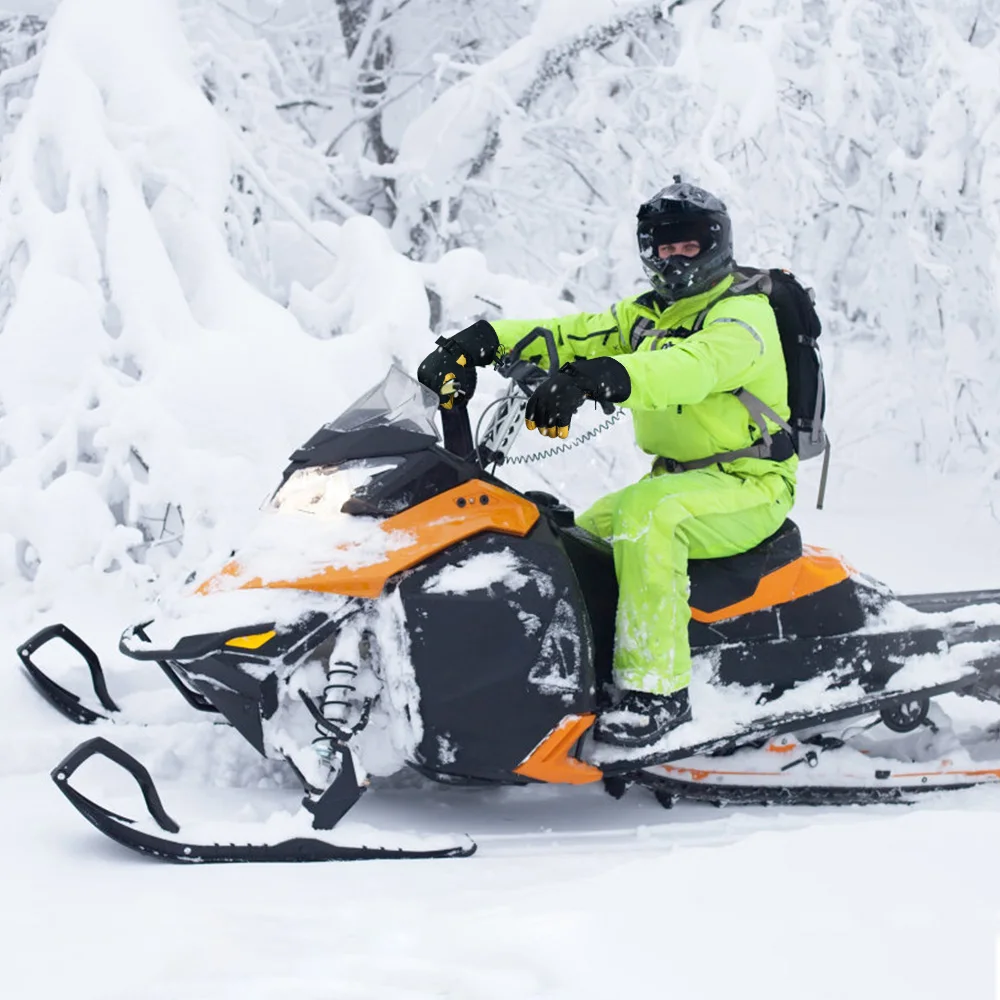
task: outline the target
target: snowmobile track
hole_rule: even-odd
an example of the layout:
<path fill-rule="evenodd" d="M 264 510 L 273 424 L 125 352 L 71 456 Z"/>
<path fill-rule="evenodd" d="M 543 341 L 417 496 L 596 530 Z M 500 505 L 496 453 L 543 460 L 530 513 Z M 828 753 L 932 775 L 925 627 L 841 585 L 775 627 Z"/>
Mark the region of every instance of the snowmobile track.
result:
<path fill-rule="evenodd" d="M 946 785 L 917 785 L 904 787 L 844 786 L 721 786 L 675 779 L 643 772 L 635 776 L 636 783 L 649 788 L 664 808 L 671 808 L 679 802 L 700 802 L 718 807 L 735 806 L 795 806 L 828 807 L 854 805 L 891 804 L 909 805 L 921 794 L 976 788 L 977 782 Z"/>

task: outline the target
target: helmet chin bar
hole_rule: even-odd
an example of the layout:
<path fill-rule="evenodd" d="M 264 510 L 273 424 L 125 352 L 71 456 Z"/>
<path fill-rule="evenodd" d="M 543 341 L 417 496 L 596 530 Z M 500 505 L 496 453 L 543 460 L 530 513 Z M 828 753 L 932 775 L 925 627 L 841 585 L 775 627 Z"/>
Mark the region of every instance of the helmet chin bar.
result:
<path fill-rule="evenodd" d="M 734 266 L 731 255 L 720 253 L 720 245 L 714 240 L 695 256 L 674 255 L 663 259 L 657 256 L 654 247 L 652 255 L 645 251 L 641 255 L 644 270 L 656 292 L 670 302 L 705 292 L 724 278 Z"/>

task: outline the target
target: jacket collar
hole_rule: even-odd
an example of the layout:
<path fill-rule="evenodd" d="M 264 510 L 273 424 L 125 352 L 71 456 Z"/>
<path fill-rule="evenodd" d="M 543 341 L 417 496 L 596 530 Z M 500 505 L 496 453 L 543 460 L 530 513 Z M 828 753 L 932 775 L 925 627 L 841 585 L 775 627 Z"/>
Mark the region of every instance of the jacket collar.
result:
<path fill-rule="evenodd" d="M 679 316 L 696 315 L 706 308 L 726 291 L 735 279 L 732 273 L 706 291 L 694 296 L 682 298 L 669 303 L 653 289 L 639 296 L 635 300 L 636 304 L 655 313 L 659 316 L 670 310 Z"/>

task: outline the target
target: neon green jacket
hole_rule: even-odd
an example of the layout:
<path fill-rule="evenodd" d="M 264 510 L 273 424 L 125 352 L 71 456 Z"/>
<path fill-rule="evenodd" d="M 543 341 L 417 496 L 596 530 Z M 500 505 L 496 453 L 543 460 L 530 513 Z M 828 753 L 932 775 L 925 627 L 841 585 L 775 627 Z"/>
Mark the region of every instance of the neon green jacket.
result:
<path fill-rule="evenodd" d="M 632 392 L 623 405 L 633 412 L 636 443 L 647 453 L 686 462 L 750 446 L 762 436 L 745 407 L 731 392 L 745 387 L 787 421 L 789 417 L 786 368 L 774 313 L 764 294 L 742 294 L 722 299 L 707 312 L 701 331 L 689 333 L 698 315 L 725 292 L 735 279 L 730 275 L 707 292 L 666 305 L 653 291 L 622 300 L 603 313 L 583 313 L 551 319 L 491 321 L 503 346 L 510 349 L 536 326 L 552 329 L 562 363 L 584 358 L 614 355 L 629 372 Z M 793 486 L 799 458 L 794 456 L 782 463 L 748 457 L 725 464 L 724 469 L 741 474 L 762 475 L 779 471 Z M 537 361 L 546 356 L 543 341 L 538 338 L 525 350 L 524 357 Z M 779 428 L 768 419 L 768 429 L 775 433 Z"/>

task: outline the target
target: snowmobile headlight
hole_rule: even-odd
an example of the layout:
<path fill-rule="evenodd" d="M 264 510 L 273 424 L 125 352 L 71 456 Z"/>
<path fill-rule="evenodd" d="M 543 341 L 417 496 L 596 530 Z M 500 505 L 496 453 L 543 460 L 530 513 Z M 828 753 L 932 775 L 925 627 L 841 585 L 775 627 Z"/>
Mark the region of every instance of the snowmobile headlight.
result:
<path fill-rule="evenodd" d="M 381 457 L 348 461 L 334 466 L 318 466 L 295 470 L 269 500 L 267 506 L 273 510 L 317 515 L 322 517 L 339 515 L 344 504 L 357 492 L 377 476 L 397 468 L 404 460 L 400 457 Z"/>

